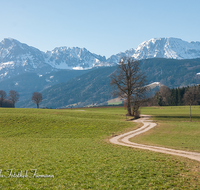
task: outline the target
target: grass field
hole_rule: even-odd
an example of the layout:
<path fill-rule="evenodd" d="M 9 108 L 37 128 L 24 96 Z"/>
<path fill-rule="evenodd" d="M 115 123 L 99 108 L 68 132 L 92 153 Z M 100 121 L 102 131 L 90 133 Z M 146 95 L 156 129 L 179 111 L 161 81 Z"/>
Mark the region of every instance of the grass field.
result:
<path fill-rule="evenodd" d="M 141 112 L 155 116 L 152 118 L 159 124 L 155 128 L 149 131 L 142 135 L 136 136 L 132 141 L 139 143 L 155 145 L 159 145 L 176 149 L 180 149 L 184 150 L 200 152 L 200 106 L 192 106 L 192 122 L 190 122 L 190 114 L 189 116 L 190 111 L 188 106 L 176 106 L 172 107 L 165 107 L 143 108 Z"/>
<path fill-rule="evenodd" d="M 108 103 L 108 105 L 122 105 L 122 101 L 120 101 L 118 102 Z"/>
<path fill-rule="evenodd" d="M 36 109 L 6 109 L 0 108 L 0 115 L 0 189 L 181 189 L 200 189 L 200 178 L 200 162 L 178 157 L 136 149 L 114 145 L 108 142 L 109 137 L 137 127 L 135 123 L 126 121 L 125 112 L 124 108 L 97 108 L 83 109 L 54 110 Z M 154 119 L 158 118 L 163 124 L 166 120 L 166 113 L 162 114 L 166 109 L 159 110 L 152 108 L 143 108 L 142 113 L 157 115 Z M 173 108 L 169 113 L 168 117 L 173 123 L 173 119 L 171 116 Z M 174 120 L 181 122 L 183 118 L 176 117 Z M 178 116 L 182 116 L 182 110 L 180 107 Z M 198 124 L 199 119 L 197 114 L 195 120 Z M 24 176 L 27 170 L 27 176 L 23 178 L 18 176 Z M 16 175 L 22 170 L 22 174 Z M 34 177 L 36 169 L 37 172 Z"/>

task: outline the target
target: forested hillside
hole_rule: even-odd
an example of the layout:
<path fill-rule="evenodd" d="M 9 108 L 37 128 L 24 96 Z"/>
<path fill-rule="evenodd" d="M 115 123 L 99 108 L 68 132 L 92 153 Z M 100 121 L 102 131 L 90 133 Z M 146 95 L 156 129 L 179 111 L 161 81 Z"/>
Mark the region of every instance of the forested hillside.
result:
<path fill-rule="evenodd" d="M 27 99 L 31 99 L 32 93 L 35 92 L 40 92 L 47 88 L 48 88 L 54 85 L 66 82 L 71 79 L 75 77 L 83 74 L 90 71 L 91 70 L 59 70 L 50 74 L 40 75 L 39 75 L 35 73 L 25 73 L 6 80 L 0 82 L 0 90 L 4 90 L 8 93 L 10 90 L 14 90 L 18 92 L 20 96 L 20 101 L 26 100 Z"/>
<path fill-rule="evenodd" d="M 171 88 L 177 87 L 181 87 L 185 86 L 192 85 L 200 84 L 200 75 L 196 74 L 200 72 L 200 59 L 189 59 L 185 60 L 167 59 L 155 58 L 153 59 L 149 59 L 143 60 L 139 63 L 141 63 L 141 68 L 146 74 L 147 78 L 149 82 L 159 82 Z"/>
<path fill-rule="evenodd" d="M 111 98 L 111 93 L 110 80 L 109 75 L 118 67 L 116 66 L 112 67 L 105 67 L 101 68 L 93 69 L 84 74 L 72 79 L 65 83 L 58 84 L 42 91 L 44 101 L 41 103 L 41 107 L 52 107 L 52 108 L 85 106 L 92 105 L 97 105 L 106 103 Z M 200 76 L 196 74 L 200 72 L 200 59 L 188 60 L 162 59 L 157 58 L 155 59 L 149 59 L 140 61 L 141 70 L 146 73 L 148 83 L 159 82 L 171 88 L 195 85 L 200 83 Z M 36 106 L 30 101 L 20 102 L 16 105 L 19 107 L 34 107 Z"/>
<path fill-rule="evenodd" d="M 111 99 L 111 95 L 110 80 L 109 75 L 117 68 L 115 67 L 103 67 L 105 68 L 94 69 L 87 73 L 70 80 L 66 83 L 62 83 L 54 86 L 43 91 L 42 90 L 43 100 L 41 104 L 40 103 L 41 107 L 44 107 L 54 108 L 61 107 L 69 107 L 86 106 L 92 104 L 99 104 L 104 103 L 110 99 Z M 21 102 L 20 106 L 23 107 L 34 107 L 34 106 L 31 101 L 24 101 L 26 102 Z"/>

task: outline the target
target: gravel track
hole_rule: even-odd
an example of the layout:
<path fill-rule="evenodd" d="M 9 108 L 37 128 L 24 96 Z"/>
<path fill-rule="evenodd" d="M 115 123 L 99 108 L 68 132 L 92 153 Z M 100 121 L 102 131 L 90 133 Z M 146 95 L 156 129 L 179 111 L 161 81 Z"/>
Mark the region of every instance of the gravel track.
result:
<path fill-rule="evenodd" d="M 142 115 L 142 118 L 136 120 L 133 122 L 139 122 L 143 123 L 143 125 L 142 127 L 132 131 L 116 136 L 110 139 L 110 142 L 114 144 L 125 146 L 142 149 L 168 154 L 185 157 L 191 159 L 195 160 L 200 161 L 200 153 L 185 151 L 167 148 L 162 147 L 154 146 L 147 145 L 130 142 L 129 139 L 135 136 L 143 133 L 151 129 L 157 125 L 158 124 L 154 123 L 150 120 L 148 119 L 152 116 L 144 115 Z"/>

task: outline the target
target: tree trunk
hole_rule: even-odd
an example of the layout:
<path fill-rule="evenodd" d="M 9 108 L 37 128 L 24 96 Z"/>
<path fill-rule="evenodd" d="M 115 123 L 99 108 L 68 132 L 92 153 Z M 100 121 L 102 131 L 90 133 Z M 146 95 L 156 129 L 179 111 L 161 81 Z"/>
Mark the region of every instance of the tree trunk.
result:
<path fill-rule="evenodd" d="M 37 102 L 37 108 L 39 108 L 39 104 Z"/>
<path fill-rule="evenodd" d="M 131 107 L 130 96 L 128 94 L 127 101 L 127 107 L 128 115 L 131 116 Z"/>
<path fill-rule="evenodd" d="M 191 116 L 191 103 L 190 106 L 190 123 L 192 121 Z"/>

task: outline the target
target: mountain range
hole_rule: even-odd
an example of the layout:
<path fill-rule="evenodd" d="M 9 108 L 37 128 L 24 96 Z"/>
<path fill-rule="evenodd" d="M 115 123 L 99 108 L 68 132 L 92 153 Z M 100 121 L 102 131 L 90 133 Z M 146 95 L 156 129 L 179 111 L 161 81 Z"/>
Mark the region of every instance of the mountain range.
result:
<path fill-rule="evenodd" d="M 136 49 L 132 49 L 113 55 L 106 59 L 106 57 L 92 53 L 85 48 L 73 47 L 57 47 L 51 51 L 43 52 L 36 48 L 27 45 L 11 38 L 6 38 L 0 42 L 0 89 L 5 90 L 7 92 L 12 89 L 19 92 L 21 102 L 31 97 L 31 94 L 36 91 L 43 92 L 45 96 L 43 106 L 56 107 L 56 101 L 52 102 L 51 98 L 56 99 L 55 94 L 55 89 L 59 86 L 59 94 L 65 93 L 71 101 L 66 101 L 62 95 L 59 95 L 62 100 L 57 101 L 57 105 L 61 107 L 74 104 L 78 105 L 78 99 L 80 99 L 80 105 L 87 105 L 96 102 L 104 102 L 110 98 L 109 76 L 115 69 L 121 57 L 126 56 L 131 56 L 140 61 L 141 69 L 147 74 L 148 82 L 159 82 L 170 87 L 174 87 L 197 84 L 199 79 L 200 68 L 200 42 L 188 42 L 175 38 L 154 38 L 148 41 L 141 43 Z M 20 101 L 18 107 L 24 107 Z M 30 105 L 30 102 L 24 105 Z M 81 92 L 81 96 L 77 95 Z"/>
<path fill-rule="evenodd" d="M 73 47 L 57 47 L 51 51 L 43 52 L 36 48 L 29 46 L 14 39 L 10 38 L 6 38 L 0 42 L 0 81 L 16 76 L 20 74 L 30 72 L 34 72 L 41 75 L 53 72 L 62 69 L 79 70 L 86 69 L 103 66 L 112 66 L 116 65 L 119 61 L 121 57 L 126 56 L 131 56 L 138 60 L 152 58 L 160 58 L 183 59 L 191 59 L 200 58 L 200 42 L 187 42 L 180 39 L 174 38 L 154 38 L 148 41 L 141 43 L 136 49 L 132 49 L 113 55 L 107 59 L 103 56 L 92 53 L 85 48 Z"/>

